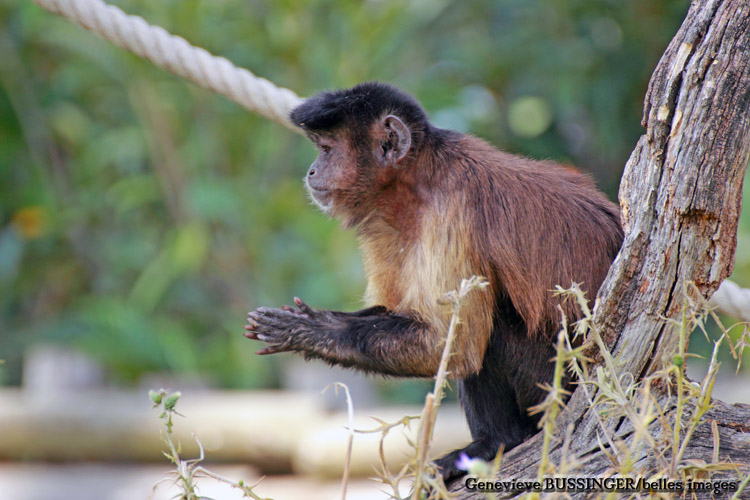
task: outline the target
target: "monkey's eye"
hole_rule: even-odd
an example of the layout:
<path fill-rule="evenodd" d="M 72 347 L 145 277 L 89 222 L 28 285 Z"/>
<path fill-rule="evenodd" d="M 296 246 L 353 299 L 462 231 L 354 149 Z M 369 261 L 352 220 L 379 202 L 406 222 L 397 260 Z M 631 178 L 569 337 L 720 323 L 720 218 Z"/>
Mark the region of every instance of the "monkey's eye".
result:
<path fill-rule="evenodd" d="M 327 145 L 320 144 L 319 146 L 320 150 L 324 153 L 330 153 L 331 149 L 331 147 Z"/>

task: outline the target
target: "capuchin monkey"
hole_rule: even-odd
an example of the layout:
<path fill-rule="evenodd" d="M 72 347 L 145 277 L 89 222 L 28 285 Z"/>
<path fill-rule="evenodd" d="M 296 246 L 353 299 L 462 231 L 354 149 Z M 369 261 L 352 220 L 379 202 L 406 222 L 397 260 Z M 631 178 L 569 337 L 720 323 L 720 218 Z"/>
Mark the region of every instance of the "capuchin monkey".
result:
<path fill-rule="evenodd" d="M 313 309 L 296 297 L 296 307 L 261 308 L 249 313 L 245 336 L 268 344 L 257 353 L 295 352 L 327 363 L 395 377 L 435 377 L 449 323 L 451 309 L 437 304 L 440 296 L 475 274 L 488 279 L 489 288 L 466 296 L 449 363 L 449 377 L 458 380 L 459 396 L 474 442 L 436 461 L 446 481 L 464 474 L 455 464 L 461 453 L 491 461 L 501 447 L 508 451 L 536 432 L 538 420 L 527 411 L 546 397 L 542 385 L 552 383 L 555 336 L 561 327 L 560 307 L 570 323 L 582 315 L 573 300 L 565 302 L 551 293 L 555 286 L 578 282 L 590 298 L 596 294 L 623 241 L 618 207 L 598 191 L 590 177 L 550 161 L 537 161 L 504 153 L 478 138 L 433 126 L 415 98 L 385 83 L 364 83 L 349 89 L 319 93 L 291 111 L 291 121 L 302 129 L 320 151 L 304 180 L 311 199 L 322 211 L 358 233 L 367 278 L 366 301 L 371 307 L 354 313 Z"/>

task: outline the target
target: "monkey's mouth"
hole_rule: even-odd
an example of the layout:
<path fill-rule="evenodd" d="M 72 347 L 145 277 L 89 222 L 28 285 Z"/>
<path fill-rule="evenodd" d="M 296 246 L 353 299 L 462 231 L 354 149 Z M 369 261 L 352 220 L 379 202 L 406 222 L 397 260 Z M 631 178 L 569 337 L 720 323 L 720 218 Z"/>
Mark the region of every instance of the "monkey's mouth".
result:
<path fill-rule="evenodd" d="M 313 188 L 308 184 L 307 186 L 308 192 L 312 200 L 323 212 L 328 213 L 330 212 L 332 203 L 332 196 L 330 190 L 320 190 Z"/>

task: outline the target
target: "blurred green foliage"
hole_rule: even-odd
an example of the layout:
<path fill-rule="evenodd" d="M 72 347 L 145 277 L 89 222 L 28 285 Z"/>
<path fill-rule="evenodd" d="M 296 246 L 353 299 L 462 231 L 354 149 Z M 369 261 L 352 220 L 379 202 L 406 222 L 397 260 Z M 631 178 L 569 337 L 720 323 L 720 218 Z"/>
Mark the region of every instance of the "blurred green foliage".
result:
<path fill-rule="evenodd" d="M 355 238 L 309 206 L 300 180 L 315 153 L 303 138 L 166 73 L 24 0 L 1 0 L 0 5 L 0 355 L 5 383 L 19 382 L 22 352 L 38 341 L 73 343 L 100 359 L 120 383 L 134 382 L 145 372 L 167 370 L 179 374 L 208 373 L 212 383 L 227 387 L 263 387 L 278 383 L 272 360 L 251 355 L 257 346 L 240 336 L 247 311 L 260 305 L 280 305 L 299 295 L 315 306 L 357 309 L 364 284 Z M 639 135 L 643 95 L 652 69 L 684 16 L 687 0 L 507 0 L 499 2 L 430 0 L 201 1 L 197 0 L 121 0 L 113 3 L 302 95 L 373 79 L 392 82 L 418 96 L 437 124 L 477 134 L 508 150 L 535 157 L 552 157 L 594 173 L 603 189 L 614 199 L 621 170 Z M 750 219 L 746 211 L 741 230 L 736 280 L 750 286 Z"/>

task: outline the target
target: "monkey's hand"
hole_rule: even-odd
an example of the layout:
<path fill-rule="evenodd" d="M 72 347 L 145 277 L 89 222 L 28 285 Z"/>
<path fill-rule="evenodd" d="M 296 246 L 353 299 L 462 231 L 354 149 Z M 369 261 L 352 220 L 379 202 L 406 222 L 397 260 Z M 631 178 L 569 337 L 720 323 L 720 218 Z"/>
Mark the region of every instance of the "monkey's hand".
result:
<path fill-rule="evenodd" d="M 344 324 L 333 311 L 317 310 L 310 307 L 296 296 L 294 300 L 298 309 L 284 305 L 281 309 L 262 307 L 248 314 L 248 323 L 245 327 L 245 337 L 266 342 L 268 346 L 259 350 L 256 354 L 263 355 L 290 351 L 297 352 L 302 352 L 308 357 L 326 357 L 327 351 L 335 342 L 336 333 Z"/>

